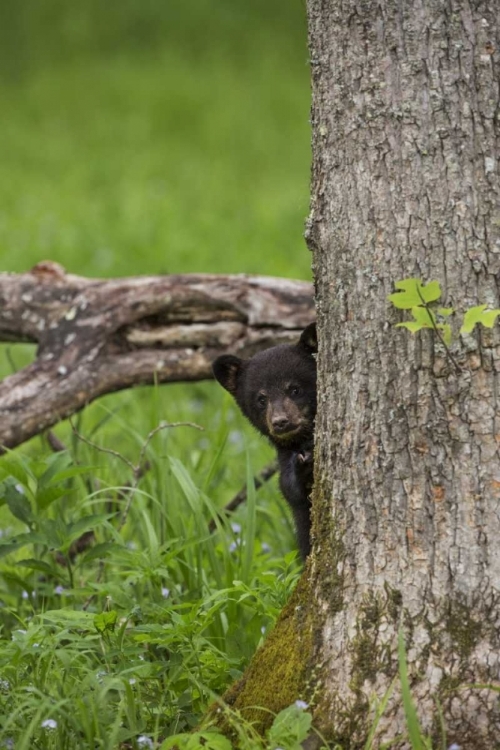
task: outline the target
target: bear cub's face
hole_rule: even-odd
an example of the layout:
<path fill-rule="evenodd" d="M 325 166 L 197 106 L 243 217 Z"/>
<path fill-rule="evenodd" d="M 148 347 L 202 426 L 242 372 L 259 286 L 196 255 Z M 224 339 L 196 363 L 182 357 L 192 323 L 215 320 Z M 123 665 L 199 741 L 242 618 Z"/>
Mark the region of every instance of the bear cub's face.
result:
<path fill-rule="evenodd" d="M 294 345 L 278 345 L 257 354 L 248 361 L 231 355 L 224 355 L 216 359 L 213 365 L 214 376 L 224 388 L 230 392 L 245 415 L 255 427 L 278 447 L 295 448 L 308 440 L 312 440 L 316 410 L 316 364 L 314 356 L 317 350 L 316 330 L 314 322 L 304 330 L 298 343 Z"/>

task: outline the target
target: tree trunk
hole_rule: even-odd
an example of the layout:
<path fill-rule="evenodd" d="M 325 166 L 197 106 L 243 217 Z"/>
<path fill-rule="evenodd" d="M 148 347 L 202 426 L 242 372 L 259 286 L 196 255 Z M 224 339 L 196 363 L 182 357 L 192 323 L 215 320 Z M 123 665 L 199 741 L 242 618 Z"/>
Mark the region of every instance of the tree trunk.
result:
<path fill-rule="evenodd" d="M 451 348 L 458 371 L 434 331 L 410 332 L 392 325 L 406 317 L 386 302 L 395 281 L 409 277 L 440 280 L 446 302 L 461 310 L 483 303 L 499 308 L 500 239 L 499 162 L 500 10 L 499 2 L 396 2 L 307 0 L 313 85 L 313 152 L 312 207 L 306 235 L 314 256 L 319 337 L 317 435 L 313 516 L 315 544 L 298 592 L 240 686 L 229 695 L 236 708 L 258 704 L 277 710 L 297 697 L 312 702 L 317 727 L 345 750 L 363 746 L 374 720 L 376 700 L 381 701 L 398 673 L 397 635 L 402 627 L 406 644 L 410 685 L 422 727 L 437 742 L 441 736 L 437 703 L 442 707 L 448 745 L 455 742 L 464 750 L 500 748 L 500 713 L 497 693 L 480 685 L 497 685 L 500 673 L 500 479 L 499 442 L 500 338 L 497 330 L 482 329 L 458 338 Z M 410 747 L 398 680 L 378 729 L 374 746 L 393 740 L 392 748 Z M 292 664 L 291 673 L 266 692 L 266 680 L 286 663 Z"/>
<path fill-rule="evenodd" d="M 140 277 L 121 279 L 89 279 L 68 274 L 58 264 L 48 261 L 38 264 L 27 274 L 0 274 L 0 341 L 38 343 L 37 356 L 33 363 L 0 382 L 0 450 L 14 447 L 80 409 L 101 395 L 140 384 L 202 380 L 212 377 L 211 364 L 217 355 L 229 351 L 249 356 L 262 348 L 296 340 L 300 331 L 314 319 L 312 287 L 309 283 L 268 277 L 199 275 Z"/>
<path fill-rule="evenodd" d="M 386 300 L 396 280 L 414 276 L 440 280 L 447 301 L 460 310 L 483 303 L 499 307 L 500 236 L 499 159 L 500 4 L 454 1 L 334 3 L 309 0 L 310 45 L 313 76 L 314 157 L 310 238 L 316 270 L 320 338 L 316 524 L 318 543 L 312 569 L 312 583 L 322 620 L 318 660 L 323 666 L 323 710 L 338 734 L 362 742 L 373 715 L 369 708 L 372 695 L 382 698 L 397 670 L 397 629 L 404 626 L 412 690 L 421 721 L 427 732 L 439 735 L 435 699 L 441 701 L 449 740 L 475 750 L 500 745 L 500 717 L 497 694 L 487 689 L 456 689 L 467 684 L 497 682 L 500 668 L 500 466 L 498 444 L 500 336 L 484 329 L 454 345 L 461 372 L 457 372 L 432 330 L 413 335 L 392 325 L 403 316 L 390 310 Z M 380 742 L 406 732 L 398 690 L 381 720 Z"/>

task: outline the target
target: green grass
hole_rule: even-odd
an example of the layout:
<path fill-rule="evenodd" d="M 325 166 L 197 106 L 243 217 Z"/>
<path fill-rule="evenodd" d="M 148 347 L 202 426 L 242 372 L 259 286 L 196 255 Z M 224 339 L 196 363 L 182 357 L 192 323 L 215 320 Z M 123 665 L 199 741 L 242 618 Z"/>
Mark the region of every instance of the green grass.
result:
<path fill-rule="evenodd" d="M 164 429 L 153 437 L 144 455 L 150 467 L 131 492 L 122 490 L 134 477 L 128 462 L 136 464 L 146 437 L 135 428 L 141 418 L 125 394 L 113 416 L 102 405 L 78 421 L 82 440 L 63 424 L 57 432 L 72 448 L 66 453 L 52 455 L 33 450 L 30 456 L 17 452 L 6 455 L 0 464 L 1 493 L 0 588 L 3 606 L 0 652 L 0 741 L 14 741 L 16 747 L 117 747 L 145 735 L 157 741 L 195 726 L 209 702 L 238 676 L 287 599 L 298 573 L 290 525 L 285 521 L 275 488 L 267 487 L 229 519 L 220 521 L 217 512 L 241 481 L 237 466 L 253 465 L 238 427 L 241 419 L 227 403 L 217 413 L 209 413 L 207 387 L 200 387 L 192 406 L 207 433 L 189 426 Z M 71 543 L 91 528 L 96 536 L 74 559 L 69 551 Z M 151 393 L 151 414 L 142 414 L 142 424 L 153 423 L 162 393 L 159 388 Z M 218 527 L 212 535 L 208 529 L 209 520 L 217 518 Z M 41 724 L 51 719 L 58 727 L 50 731 Z M 104 454 L 97 446 L 101 445 L 117 455 Z"/>

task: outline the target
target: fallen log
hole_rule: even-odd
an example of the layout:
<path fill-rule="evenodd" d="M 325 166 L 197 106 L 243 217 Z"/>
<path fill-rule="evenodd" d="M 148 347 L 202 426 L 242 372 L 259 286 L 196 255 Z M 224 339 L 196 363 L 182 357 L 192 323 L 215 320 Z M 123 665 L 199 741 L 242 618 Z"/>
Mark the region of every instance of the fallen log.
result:
<path fill-rule="evenodd" d="M 37 355 L 34 362 L 0 382 L 0 450 L 14 447 L 75 413 L 100 396 L 136 385 L 211 379 L 211 362 L 221 353 L 230 352 L 246 357 L 267 346 L 295 341 L 299 331 L 314 319 L 313 289 L 310 283 L 279 278 L 239 275 L 226 276 L 205 274 L 131 277 L 115 279 L 90 279 L 69 274 L 57 263 L 44 261 L 25 274 L 0 273 L 0 341 L 37 343 Z"/>

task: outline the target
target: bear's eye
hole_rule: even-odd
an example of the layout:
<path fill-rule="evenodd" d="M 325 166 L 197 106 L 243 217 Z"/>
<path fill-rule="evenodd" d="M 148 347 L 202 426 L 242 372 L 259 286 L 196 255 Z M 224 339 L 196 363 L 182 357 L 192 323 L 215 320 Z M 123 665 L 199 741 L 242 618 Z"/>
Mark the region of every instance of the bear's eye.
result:
<path fill-rule="evenodd" d="M 267 403 L 267 399 L 265 394 L 261 393 L 257 396 L 257 402 L 260 407 L 265 407 Z"/>
<path fill-rule="evenodd" d="M 297 396 L 301 394 L 301 388 L 297 385 L 290 385 L 288 390 L 289 394 L 293 396 Z"/>

